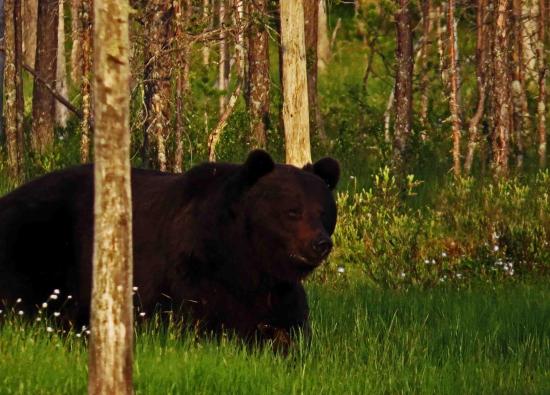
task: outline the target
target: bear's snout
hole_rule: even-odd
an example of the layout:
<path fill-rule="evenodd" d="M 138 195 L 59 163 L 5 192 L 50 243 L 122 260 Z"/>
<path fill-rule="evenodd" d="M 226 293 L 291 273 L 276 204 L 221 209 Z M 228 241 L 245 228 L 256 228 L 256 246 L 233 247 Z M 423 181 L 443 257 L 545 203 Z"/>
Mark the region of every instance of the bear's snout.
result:
<path fill-rule="evenodd" d="M 321 260 L 325 259 L 329 254 L 332 249 L 333 244 L 330 238 L 324 235 L 322 235 L 316 239 L 312 243 L 312 249 L 320 261 Z"/>

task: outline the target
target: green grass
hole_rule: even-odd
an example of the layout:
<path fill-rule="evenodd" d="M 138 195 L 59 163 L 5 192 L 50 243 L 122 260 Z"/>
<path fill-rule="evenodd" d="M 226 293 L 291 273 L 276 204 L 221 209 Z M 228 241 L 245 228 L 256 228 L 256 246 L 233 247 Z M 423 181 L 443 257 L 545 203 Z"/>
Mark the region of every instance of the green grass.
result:
<path fill-rule="evenodd" d="M 309 285 L 314 336 L 310 348 L 299 345 L 287 358 L 274 355 L 269 349 L 250 350 L 231 340 L 209 341 L 204 339 L 197 341 L 188 335 L 181 336 L 173 328 L 164 332 L 153 324 L 139 330 L 136 347 L 135 384 L 137 394 L 205 393 L 269 394 L 304 393 L 310 394 L 433 393 L 550 393 L 550 290 L 547 284 L 536 282 L 491 286 L 480 284 L 467 289 L 440 288 L 427 291 L 413 290 L 402 292 L 370 289 L 363 285 L 339 281 L 337 285 Z M 60 336 L 46 332 L 46 324 L 27 325 L 12 317 L 0 327 L 0 394 L 74 394 L 86 392 L 86 367 L 87 359 L 85 341 L 72 334 Z"/>

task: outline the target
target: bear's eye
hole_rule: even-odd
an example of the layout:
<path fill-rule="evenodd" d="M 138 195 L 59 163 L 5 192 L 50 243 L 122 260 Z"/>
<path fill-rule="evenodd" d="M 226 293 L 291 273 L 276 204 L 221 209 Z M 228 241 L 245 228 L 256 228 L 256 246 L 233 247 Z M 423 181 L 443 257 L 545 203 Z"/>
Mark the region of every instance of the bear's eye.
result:
<path fill-rule="evenodd" d="M 293 208 L 295 209 L 291 209 L 287 210 L 287 216 L 292 219 L 299 219 L 301 216 L 301 212 L 299 209 Z"/>

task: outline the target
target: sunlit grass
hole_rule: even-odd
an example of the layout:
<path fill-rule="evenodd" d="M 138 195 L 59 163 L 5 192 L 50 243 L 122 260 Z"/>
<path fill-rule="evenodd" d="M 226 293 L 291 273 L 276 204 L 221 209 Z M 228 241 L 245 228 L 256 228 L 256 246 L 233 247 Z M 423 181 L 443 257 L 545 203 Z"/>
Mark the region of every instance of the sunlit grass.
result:
<path fill-rule="evenodd" d="M 229 338 L 211 341 L 180 333 L 175 326 L 164 330 L 153 320 L 138 329 L 136 345 L 135 380 L 136 392 L 144 394 L 199 393 L 273 394 L 290 393 L 325 394 L 358 393 L 550 393 L 550 289 L 543 283 L 518 284 L 496 287 L 476 286 L 472 289 L 440 289 L 428 291 L 413 290 L 406 292 L 372 290 L 363 285 L 342 282 L 332 286 L 311 285 L 309 289 L 312 311 L 313 340 L 309 346 L 299 344 L 287 358 L 275 355 L 268 349 L 250 349 Z M 47 322 L 30 324 L 15 314 L 0 324 L 0 394 L 73 394 L 86 392 L 86 339 L 73 333 L 47 332 Z"/>

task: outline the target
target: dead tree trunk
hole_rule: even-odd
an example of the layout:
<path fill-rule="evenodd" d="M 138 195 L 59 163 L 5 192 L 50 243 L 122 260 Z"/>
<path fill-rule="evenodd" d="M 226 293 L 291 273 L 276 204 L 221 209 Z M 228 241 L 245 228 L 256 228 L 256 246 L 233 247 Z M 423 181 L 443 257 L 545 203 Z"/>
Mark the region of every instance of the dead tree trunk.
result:
<path fill-rule="evenodd" d="M 326 68 L 331 56 L 330 43 L 328 28 L 327 7 L 326 0 L 319 0 L 318 35 L 317 54 L 318 58 L 317 65 L 318 72 L 323 72 Z"/>
<path fill-rule="evenodd" d="M 156 142 L 157 159 L 158 167 L 161 171 L 165 171 L 167 167 L 166 140 L 168 134 L 170 115 L 170 81 L 172 69 L 170 59 L 169 48 L 171 44 L 172 24 L 172 17 L 169 3 L 161 0 L 153 0 L 148 3 L 146 12 L 150 22 L 146 25 L 148 44 L 145 69 L 145 102 L 147 109 L 145 128 L 147 135 L 154 138 Z"/>
<path fill-rule="evenodd" d="M 185 109 L 184 102 L 188 97 L 189 93 L 190 49 L 190 45 L 184 33 L 186 25 L 191 19 L 192 8 L 190 0 L 184 0 L 183 4 L 174 3 L 175 11 L 175 29 L 174 38 L 175 42 L 180 43 L 181 49 L 176 55 L 177 62 L 180 66 L 177 71 L 176 80 L 176 122 L 175 129 L 176 147 L 174 151 L 173 170 L 177 173 L 183 172 L 183 140 L 185 127 L 183 118 Z"/>
<path fill-rule="evenodd" d="M 453 146 L 452 150 L 453 164 L 453 172 L 456 177 L 461 176 L 461 165 L 460 148 L 461 128 L 460 113 L 458 99 L 458 82 L 457 59 L 457 43 L 455 17 L 455 0 L 449 0 L 447 12 L 447 30 L 449 34 L 449 42 L 448 46 L 449 60 L 450 104 L 450 108 L 452 128 L 452 136 Z"/>
<path fill-rule="evenodd" d="M 219 5 L 218 9 L 220 33 L 219 38 L 219 53 L 218 76 L 218 88 L 220 92 L 219 103 L 219 111 L 220 117 L 225 112 L 225 108 L 227 104 L 228 74 L 229 74 L 228 65 L 229 57 L 226 33 L 225 29 L 226 25 L 226 0 L 219 0 Z"/>
<path fill-rule="evenodd" d="M 494 9 L 496 13 L 494 24 L 493 63 L 493 104 L 494 102 L 493 117 L 494 123 L 492 137 L 493 169 L 496 176 L 506 176 L 508 172 L 509 149 L 510 113 L 511 107 L 510 86 L 508 62 L 509 57 L 508 12 L 510 3 L 509 0 L 495 0 L 494 5 Z"/>
<path fill-rule="evenodd" d="M 23 59 L 25 63 L 35 68 L 35 61 L 37 41 L 37 20 L 38 4 L 39 0 L 21 0 L 22 8 L 22 18 L 23 22 L 22 35 L 22 41 Z"/>
<path fill-rule="evenodd" d="M 539 4 L 537 48 L 538 83 L 539 91 L 537 102 L 537 123 L 538 141 L 539 145 L 538 149 L 539 159 L 539 165 L 542 169 L 546 167 L 547 144 L 546 139 L 546 74 L 547 66 L 545 62 L 545 51 L 546 5 L 544 0 L 539 0 Z"/>
<path fill-rule="evenodd" d="M 38 76 L 51 86 L 55 86 L 57 58 L 58 14 L 59 7 L 57 0 L 40 0 L 38 7 L 38 17 L 37 42 L 36 55 L 35 59 L 36 63 L 35 70 Z M 55 98 L 42 83 L 41 85 L 35 78 L 33 92 L 33 101 L 32 144 L 34 152 L 41 154 L 51 149 L 53 144 L 55 112 Z"/>
<path fill-rule="evenodd" d="M 324 132 L 323 124 L 318 102 L 317 85 L 317 71 L 318 55 L 317 53 L 318 39 L 319 0 L 303 0 L 304 8 L 304 23 L 307 70 L 308 92 L 308 97 L 310 120 L 310 131 L 316 134 L 323 139 L 327 139 Z"/>
<path fill-rule="evenodd" d="M 80 64 L 81 54 L 81 50 L 82 44 L 80 40 L 81 36 L 81 19 L 80 15 L 81 5 L 81 0 L 71 0 L 71 35 L 72 47 L 70 60 L 71 70 L 71 79 L 74 84 L 80 83 L 81 71 Z"/>
<path fill-rule="evenodd" d="M 65 50 L 65 35 L 64 12 L 64 0 L 59 0 L 58 23 L 58 34 L 57 43 L 58 47 L 57 50 L 56 79 L 55 86 L 58 93 L 64 97 L 68 97 L 67 76 Z M 56 101 L 55 108 L 55 120 L 57 124 L 62 127 L 66 127 L 69 114 L 67 109 L 63 104 Z"/>
<path fill-rule="evenodd" d="M 428 93 L 429 83 L 428 58 L 431 41 L 430 39 L 432 27 L 431 18 L 431 0 L 422 0 L 422 23 L 423 31 L 422 29 L 423 38 L 420 57 L 422 68 L 420 78 L 420 121 L 423 127 L 427 129 L 428 121 L 429 91 Z"/>
<path fill-rule="evenodd" d="M 95 170 L 93 281 L 91 316 L 91 335 L 89 351 L 89 379 L 88 390 L 90 394 L 132 394 L 133 324 L 132 290 L 132 209 L 130 179 L 129 87 L 130 83 L 128 16 L 130 6 L 126 0 L 96 0 L 94 6 L 94 42 L 103 44 L 94 47 L 94 86 L 95 136 L 94 140 Z"/>
<path fill-rule="evenodd" d="M 269 122 L 270 87 L 269 64 L 269 40 L 266 26 L 267 22 L 267 0 L 259 0 L 248 3 L 248 13 L 251 23 L 248 35 L 248 78 L 247 101 L 250 113 L 251 123 L 251 138 L 252 146 L 258 148 L 265 148 L 267 141 L 267 136 L 266 134 Z"/>
<path fill-rule="evenodd" d="M 20 76 L 21 70 L 17 68 L 17 56 L 21 57 L 21 50 L 18 55 L 16 48 L 21 46 L 21 38 L 16 35 L 16 26 L 19 21 L 15 14 L 20 13 L 21 5 L 19 0 L 5 0 L 4 4 L 5 20 L 4 42 L 5 66 L 5 95 L 6 117 L 6 126 L 5 130 L 8 159 L 8 167 L 10 175 L 14 181 L 18 181 L 20 174 L 20 152 L 21 146 L 19 145 L 18 136 L 22 128 L 22 114 L 19 114 L 18 102 L 21 80 Z"/>
<path fill-rule="evenodd" d="M 485 104 L 485 97 L 486 85 L 485 81 L 486 67 L 486 42 L 485 13 L 487 5 L 487 0 L 478 0 L 476 14 L 476 32 L 477 36 L 476 47 L 476 71 L 477 93 L 477 103 L 475 112 L 469 121 L 468 130 L 469 135 L 468 140 L 467 152 L 464 167 L 465 173 L 468 174 L 471 172 L 475 150 L 478 142 L 478 126 L 483 116 Z"/>
<path fill-rule="evenodd" d="M 78 41 L 81 47 L 75 54 L 80 56 L 77 63 L 72 65 L 80 70 L 77 74 L 81 77 L 82 108 L 81 133 L 80 151 L 81 162 L 86 163 L 89 159 L 89 153 L 90 139 L 92 128 L 91 93 L 91 87 L 92 47 L 93 29 L 92 16 L 93 0 L 79 0 L 79 9 L 78 14 L 79 28 Z"/>
<path fill-rule="evenodd" d="M 305 49 L 303 0 L 280 0 L 280 7 L 282 59 L 283 89 L 283 116 L 285 139 L 286 162 L 300 167 L 311 162 L 308 101 L 306 55 Z"/>
<path fill-rule="evenodd" d="M 413 48 L 411 22 L 409 6 L 409 0 L 398 0 L 395 17 L 397 28 L 396 71 L 395 94 L 395 128 L 393 144 L 393 163 L 396 170 L 400 175 L 404 175 L 409 149 L 409 141 L 411 133 L 412 113 L 412 88 L 413 66 Z"/>

